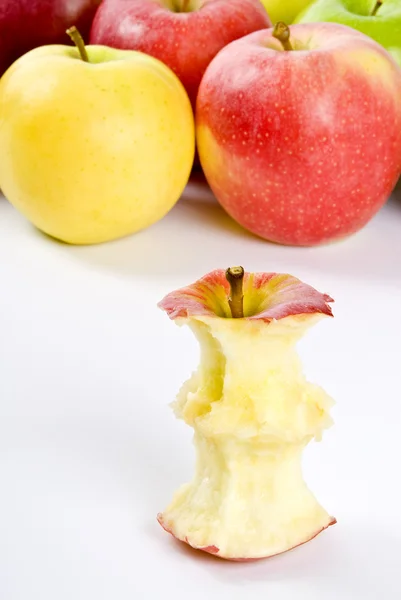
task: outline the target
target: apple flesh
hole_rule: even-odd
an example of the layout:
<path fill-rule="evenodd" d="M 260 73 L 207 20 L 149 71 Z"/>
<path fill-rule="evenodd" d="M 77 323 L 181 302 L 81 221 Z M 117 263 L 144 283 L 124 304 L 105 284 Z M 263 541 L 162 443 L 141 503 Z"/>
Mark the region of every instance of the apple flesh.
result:
<path fill-rule="evenodd" d="M 285 51 L 271 29 L 257 32 L 234 42 L 223 49 L 208 67 L 199 90 L 196 113 L 198 150 L 204 173 L 216 197 L 229 214 L 244 227 L 265 239 L 284 244 L 305 246 L 325 243 L 348 236 L 362 228 L 387 200 L 399 177 L 401 166 L 401 71 L 385 50 L 367 36 L 343 25 L 314 23 L 290 26 L 290 37 L 294 51 Z"/>
<path fill-rule="evenodd" d="M 66 28 L 76 25 L 85 39 L 87 38 L 93 18 L 101 0 L 0 0 L 0 76 L 18 58 L 30 50 L 36 47 L 48 44 L 65 44 L 69 42 L 66 36 Z"/>
<path fill-rule="evenodd" d="M 199 85 L 208 64 L 221 49 L 230 42 L 247 34 L 270 26 L 270 22 L 265 10 L 259 0 L 103 0 L 94 20 L 90 36 L 91 44 L 102 44 L 118 48 L 137 50 L 153 56 L 168 65 L 181 80 L 194 106 Z"/>
<path fill-rule="evenodd" d="M 305 381 L 295 344 L 311 325 L 332 314 L 329 304 L 332 299 L 289 275 L 272 273 L 245 274 L 243 291 L 244 297 L 244 318 L 230 318 L 229 289 L 223 270 L 216 270 L 194 284 L 170 294 L 159 305 L 179 325 L 188 324 L 201 345 L 201 360 L 198 370 L 182 388 L 174 405 L 175 414 L 193 428 L 197 455 L 196 472 L 192 482 L 181 487 L 166 510 L 158 515 L 159 523 L 177 538 L 196 548 L 230 560 L 251 560 L 273 556 L 305 543 L 336 522 L 317 501 L 303 480 L 301 464 L 302 452 L 310 440 L 321 438 L 323 430 L 331 425 L 329 410 L 333 402 L 320 387 Z"/>
<path fill-rule="evenodd" d="M 380 2 L 376 0 L 319 0 L 300 13 L 294 21 L 298 23 L 319 22 L 334 22 L 352 27 L 369 36 L 379 43 L 391 53 L 401 67 L 401 0 L 384 0 Z"/>

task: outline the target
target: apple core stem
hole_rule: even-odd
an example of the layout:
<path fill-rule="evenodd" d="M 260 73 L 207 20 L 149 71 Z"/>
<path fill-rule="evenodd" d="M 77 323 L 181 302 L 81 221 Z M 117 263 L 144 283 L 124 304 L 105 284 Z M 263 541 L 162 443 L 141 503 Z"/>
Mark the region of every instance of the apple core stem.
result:
<path fill-rule="evenodd" d="M 290 29 L 285 23 L 280 21 L 276 23 L 272 35 L 281 42 L 282 46 L 285 51 L 294 51 L 293 47 L 290 41 Z"/>
<path fill-rule="evenodd" d="M 383 0 L 377 0 L 377 1 L 372 13 L 371 12 L 371 16 L 376 16 L 376 15 L 378 11 L 382 5 L 383 4 Z"/>
<path fill-rule="evenodd" d="M 190 0 L 183 0 L 182 3 L 182 12 L 187 12 L 188 7 Z"/>
<path fill-rule="evenodd" d="M 243 285 L 244 271 L 243 267 L 239 266 L 240 267 L 231 267 L 226 270 L 226 278 L 230 285 L 230 294 L 228 301 L 232 316 L 232 318 L 244 318 L 243 303 Z"/>
<path fill-rule="evenodd" d="M 77 48 L 79 52 L 81 59 L 85 62 L 89 62 L 89 61 L 84 41 L 80 33 L 76 27 L 72 26 L 71 28 L 67 29 L 66 33 L 71 39 Z"/>

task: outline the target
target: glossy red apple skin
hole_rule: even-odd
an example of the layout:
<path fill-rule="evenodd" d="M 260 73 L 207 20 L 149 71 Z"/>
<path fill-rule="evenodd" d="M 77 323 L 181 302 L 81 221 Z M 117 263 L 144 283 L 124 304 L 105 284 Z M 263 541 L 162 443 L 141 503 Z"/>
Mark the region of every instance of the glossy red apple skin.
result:
<path fill-rule="evenodd" d="M 249 273 L 245 272 L 243 280 L 244 304 L 245 320 L 260 320 L 267 323 L 290 316 L 321 313 L 332 317 L 332 311 L 329 303 L 333 302 L 332 298 L 326 294 L 321 293 L 309 285 L 289 274 L 270 273 Z M 170 293 L 159 303 L 159 307 L 172 319 L 202 316 L 227 318 L 231 316 L 228 301 L 230 287 L 223 269 L 216 269 L 200 279 L 193 284 Z M 251 314 L 248 314 L 248 306 L 252 306 Z"/>
<path fill-rule="evenodd" d="M 87 39 L 93 18 L 101 0 L 0 0 L 0 76 L 18 58 L 28 51 L 39 46 L 49 44 L 69 44 L 70 40 L 66 34 L 66 30 L 73 25 L 77 27 L 85 39 Z"/>
<path fill-rule="evenodd" d="M 199 0 L 199 9 L 192 12 L 174 12 L 160 0 L 103 0 L 92 25 L 90 40 L 92 44 L 101 44 L 123 49 L 134 49 L 151 55 L 168 65 L 177 75 L 183 83 L 194 107 L 199 84 L 208 64 L 224 46 L 238 38 L 271 25 L 265 9 L 259 0 Z"/>
<path fill-rule="evenodd" d="M 197 550 L 207 553 L 222 559 L 233 562 L 254 562 L 278 556 L 303 545 L 316 538 L 321 533 L 330 527 L 336 524 L 337 520 L 333 517 L 329 524 L 325 527 L 316 532 L 313 536 L 307 539 L 303 542 L 280 553 L 257 558 L 249 557 L 244 558 L 240 557 L 229 557 L 219 554 L 220 550 L 217 546 L 195 547 L 190 544 L 187 538 L 181 539 L 176 537 L 171 529 L 164 524 L 163 518 L 162 514 L 158 514 L 157 519 L 159 523 L 166 532 L 169 533 L 178 541 L 186 544 Z"/>
<path fill-rule="evenodd" d="M 292 25 L 291 38 L 295 47 L 310 48 L 305 51 L 284 52 L 279 42 L 272 37 L 272 30 L 256 32 L 225 47 L 208 67 L 199 90 L 196 113 L 198 150 L 204 173 L 216 197 L 228 213 L 245 228 L 263 238 L 277 243 L 304 246 L 326 243 L 350 235 L 363 227 L 388 199 L 401 172 L 401 70 L 383 49 L 369 38 L 340 24 L 314 24 Z"/>

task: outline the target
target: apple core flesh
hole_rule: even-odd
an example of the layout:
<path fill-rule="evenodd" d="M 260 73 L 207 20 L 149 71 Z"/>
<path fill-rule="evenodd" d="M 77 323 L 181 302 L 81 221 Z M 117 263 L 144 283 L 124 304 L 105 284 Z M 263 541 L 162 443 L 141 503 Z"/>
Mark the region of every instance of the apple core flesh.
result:
<path fill-rule="evenodd" d="M 306 330 L 324 316 L 332 314 L 327 304 L 330 299 L 289 276 L 273 274 L 246 275 L 244 290 L 244 318 L 237 319 L 229 318 L 229 305 L 222 292 L 228 293 L 223 271 L 216 271 L 193 285 L 167 296 L 159 305 L 179 323 L 189 325 L 201 345 L 201 361 L 198 369 L 181 390 L 174 405 L 175 413 L 194 429 L 194 441 L 197 454 L 196 472 L 193 481 L 179 489 L 168 508 L 158 516 L 159 523 L 178 539 L 194 547 L 230 560 L 249 560 L 272 556 L 303 544 L 334 523 L 335 519 L 319 504 L 303 480 L 301 462 L 303 448 L 314 438 L 319 440 L 324 429 L 331 425 L 329 410 L 333 402 L 322 389 L 306 381 L 295 346 Z M 298 313 L 295 303 L 312 312 Z M 269 310 L 274 311 L 278 318 L 271 319 Z M 226 318 L 220 314 L 223 306 Z M 218 299 L 212 299 L 214 290 Z M 261 306 L 261 296 L 266 304 Z"/>
<path fill-rule="evenodd" d="M 347 27 L 333 24 L 303 24 L 290 27 L 292 51 L 285 51 L 270 29 L 257 32 L 234 42 L 223 49 L 208 67 L 199 90 L 196 113 L 198 150 L 204 173 L 217 199 L 232 217 L 250 231 L 273 242 L 296 245 L 315 245 L 342 238 L 362 228 L 387 200 L 398 179 L 401 168 L 401 72 L 385 50 L 369 38 Z"/>

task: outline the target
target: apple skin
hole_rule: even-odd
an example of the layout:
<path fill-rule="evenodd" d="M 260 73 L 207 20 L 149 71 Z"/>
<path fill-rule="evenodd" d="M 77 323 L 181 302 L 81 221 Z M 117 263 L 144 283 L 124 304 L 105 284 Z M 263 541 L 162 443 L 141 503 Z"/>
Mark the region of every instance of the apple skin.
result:
<path fill-rule="evenodd" d="M 66 35 L 66 29 L 74 25 L 78 28 L 85 39 L 87 39 L 93 18 L 101 0 L 34 0 L 0 0 L 0 77 L 17 58 L 36 47 L 48 44 L 68 44 L 70 39 Z"/>
<path fill-rule="evenodd" d="M 137 50 L 153 56 L 168 65 L 181 80 L 194 107 L 199 84 L 208 64 L 223 47 L 234 40 L 255 31 L 269 27 L 271 23 L 264 8 L 259 0 L 191 0 L 200 9 L 189 12 L 173 12 L 169 0 L 104 0 L 97 12 L 91 29 L 90 40 L 92 44 L 101 44 L 119 48 Z"/>
<path fill-rule="evenodd" d="M 183 539 L 178 538 L 170 528 L 166 526 L 163 519 L 163 516 L 160 512 L 157 516 L 157 521 L 165 531 L 173 536 L 178 541 L 190 546 L 195 550 L 201 551 L 221 559 L 231 562 L 255 562 L 275 557 L 295 549 L 311 541 L 324 531 L 330 527 L 337 524 L 337 519 L 333 517 L 330 523 L 326 527 L 322 528 L 311 537 L 310 537 L 303 542 L 278 554 L 268 555 L 264 557 L 246 558 L 236 557 L 227 557 L 220 554 L 220 549 L 216 546 L 213 545 L 205 547 L 198 547 L 192 546 L 187 538 Z"/>
<path fill-rule="evenodd" d="M 24 55 L 9 68 L 0 81 L 0 185 L 6 198 L 39 229 L 53 237 L 72 244 L 89 244 L 105 242 L 134 233 L 161 219 L 178 200 L 187 183 L 193 162 L 195 143 L 194 120 L 191 105 L 181 82 L 167 66 L 154 58 L 141 53 L 98 46 L 86 46 L 89 62 L 81 61 L 77 50 L 69 46 L 43 46 Z"/>
<path fill-rule="evenodd" d="M 295 20 L 296 23 L 321 22 L 333 22 L 349 26 L 369 36 L 387 49 L 401 67 L 401 0 L 385 0 L 374 16 L 372 14 L 376 4 L 376 0 L 318 0 L 308 8 L 300 13 Z"/>
<path fill-rule="evenodd" d="M 263 238 L 281 244 L 304 246 L 316 245 L 343 238 L 361 229 L 387 200 L 399 177 L 401 164 L 401 71 L 383 48 L 368 37 L 348 27 L 329 23 L 293 25 L 290 29 L 293 46 L 304 51 L 284 52 L 270 30 L 257 32 L 232 43 L 222 50 L 209 66 L 202 81 L 197 102 L 197 144 L 203 171 L 216 197 L 228 213 L 245 228 Z"/>
<path fill-rule="evenodd" d="M 291 24 L 299 13 L 312 3 L 315 0 L 261 0 L 273 24 L 277 23 L 279 21 L 283 21 L 287 24 Z"/>
<path fill-rule="evenodd" d="M 245 273 L 243 278 L 244 310 L 245 319 L 250 320 L 262 321 L 266 323 L 296 315 L 321 314 L 332 316 L 330 304 L 333 300 L 329 295 L 321 293 L 292 275 L 276 273 Z M 228 301 L 230 287 L 225 275 L 225 271 L 221 269 L 216 269 L 203 277 L 190 286 L 171 292 L 159 303 L 159 307 L 166 312 L 170 319 L 197 317 L 216 317 L 231 318 L 231 313 Z"/>

